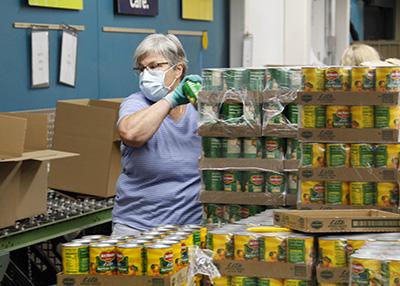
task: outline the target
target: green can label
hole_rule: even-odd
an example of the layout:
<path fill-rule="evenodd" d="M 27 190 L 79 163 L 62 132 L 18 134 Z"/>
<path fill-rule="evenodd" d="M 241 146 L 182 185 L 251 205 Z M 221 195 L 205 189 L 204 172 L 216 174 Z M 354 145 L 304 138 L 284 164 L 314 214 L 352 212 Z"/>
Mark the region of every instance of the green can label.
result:
<path fill-rule="evenodd" d="M 204 154 L 205 157 L 212 158 L 218 158 L 222 157 L 222 140 L 221 138 L 207 137 L 203 137 L 202 142 Z"/>
<path fill-rule="evenodd" d="M 189 81 L 189 80 L 185 82 L 182 89 L 183 89 L 183 92 L 186 97 L 193 105 L 197 105 L 197 100 L 199 92 L 202 90 L 202 86 L 201 83 Z"/>
<path fill-rule="evenodd" d="M 305 263 L 306 261 L 306 241 L 303 239 L 295 239 L 289 238 L 288 241 L 288 262 L 291 263 Z"/>
<path fill-rule="evenodd" d="M 327 163 L 328 167 L 348 167 L 348 163 L 349 147 L 344 144 L 328 144 L 326 145 L 327 153 Z"/>
<path fill-rule="evenodd" d="M 237 138 L 224 138 L 222 142 L 223 150 L 223 157 L 230 158 L 240 158 L 242 154 L 241 150 L 242 148 L 242 143 L 241 139 Z"/>
<path fill-rule="evenodd" d="M 257 283 L 258 279 L 253 277 L 234 276 L 233 276 L 231 281 L 231 285 L 234 286 L 257 286 Z"/>
<path fill-rule="evenodd" d="M 326 203 L 329 204 L 335 204 L 340 205 L 343 203 L 343 199 L 342 199 L 344 195 L 343 193 L 344 191 L 342 182 L 338 181 L 328 181 L 330 182 L 326 182 L 325 195 L 326 193 Z"/>
<path fill-rule="evenodd" d="M 357 205 L 361 206 L 368 205 L 375 205 L 376 201 L 376 190 L 375 185 L 374 183 L 364 182 L 351 182 L 350 185 L 350 195 L 351 205 Z"/>
<path fill-rule="evenodd" d="M 352 144 L 351 147 L 351 166 L 354 167 L 373 167 L 375 166 L 374 149 L 372 145 L 368 144 Z"/>
<path fill-rule="evenodd" d="M 244 172 L 244 191 L 247 192 L 264 192 L 264 185 L 265 181 L 264 174 L 263 172 Z"/>
<path fill-rule="evenodd" d="M 293 139 L 289 138 L 287 141 L 287 145 L 286 158 L 288 160 L 300 160 L 301 158 L 301 149 L 299 141 L 297 139 Z"/>
<path fill-rule="evenodd" d="M 262 158 L 262 145 L 261 138 L 246 138 L 244 139 L 243 140 L 243 151 L 244 149 L 243 156 L 245 158 Z"/>
<path fill-rule="evenodd" d="M 389 128 L 390 126 L 390 108 L 387 106 L 375 106 L 375 128 Z"/>
<path fill-rule="evenodd" d="M 224 172 L 223 178 L 224 186 L 224 191 L 233 192 L 240 192 L 241 190 L 241 173 L 237 171 L 232 171 L 234 172 Z"/>
<path fill-rule="evenodd" d="M 283 193 L 285 190 L 285 175 L 281 173 L 266 172 L 266 191 L 272 193 Z"/>
<path fill-rule="evenodd" d="M 205 186 L 206 191 L 220 191 L 224 190 L 223 177 L 223 171 L 206 170 L 204 171 L 203 172 L 203 178 Z"/>
<path fill-rule="evenodd" d="M 294 124 L 298 124 L 299 113 L 299 109 L 298 105 L 294 104 L 288 104 L 287 109 L 287 116 L 290 123 Z"/>
<path fill-rule="evenodd" d="M 239 103 L 224 103 L 222 107 L 222 116 L 226 123 L 232 124 L 236 124 L 242 121 L 243 111 L 243 104 Z"/>

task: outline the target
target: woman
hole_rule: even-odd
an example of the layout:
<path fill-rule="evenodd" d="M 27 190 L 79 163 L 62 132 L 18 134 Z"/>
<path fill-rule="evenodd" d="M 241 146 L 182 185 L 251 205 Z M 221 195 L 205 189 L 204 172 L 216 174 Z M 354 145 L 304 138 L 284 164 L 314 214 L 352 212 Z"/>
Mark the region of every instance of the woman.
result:
<path fill-rule="evenodd" d="M 122 161 L 122 172 L 117 183 L 117 189 L 116 200 L 113 212 L 113 236 L 134 235 L 157 226 L 165 224 L 199 224 L 201 220 L 201 206 L 199 202 L 200 180 L 198 164 L 201 148 L 200 138 L 197 134 L 197 110 L 189 102 L 184 95 L 182 89 L 183 83 L 187 80 L 201 83 L 201 78 L 196 75 L 185 76 L 187 60 L 183 47 L 179 40 L 173 35 L 152 34 L 145 38 L 136 49 L 134 56 L 135 69 L 140 73 L 139 80 L 140 92 L 135 93 L 126 98 L 121 105 L 118 123 L 118 129 L 123 142 L 121 147 Z"/>
<path fill-rule="evenodd" d="M 353 44 L 346 49 L 342 55 L 341 64 L 345 66 L 362 66 L 364 62 L 365 63 L 369 62 L 376 63 L 382 63 L 380 60 L 380 56 L 376 49 L 368 45 L 363 44 L 359 43 L 355 43 L 357 44 Z"/>

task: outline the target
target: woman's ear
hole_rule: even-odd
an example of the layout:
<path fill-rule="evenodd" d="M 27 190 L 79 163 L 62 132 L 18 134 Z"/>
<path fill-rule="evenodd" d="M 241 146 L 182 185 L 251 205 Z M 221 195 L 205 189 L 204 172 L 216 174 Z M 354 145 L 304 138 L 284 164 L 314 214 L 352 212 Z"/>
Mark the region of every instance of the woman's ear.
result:
<path fill-rule="evenodd" d="M 177 64 L 175 68 L 175 73 L 176 71 L 175 78 L 177 79 L 181 78 L 183 74 L 184 69 L 183 64 Z"/>

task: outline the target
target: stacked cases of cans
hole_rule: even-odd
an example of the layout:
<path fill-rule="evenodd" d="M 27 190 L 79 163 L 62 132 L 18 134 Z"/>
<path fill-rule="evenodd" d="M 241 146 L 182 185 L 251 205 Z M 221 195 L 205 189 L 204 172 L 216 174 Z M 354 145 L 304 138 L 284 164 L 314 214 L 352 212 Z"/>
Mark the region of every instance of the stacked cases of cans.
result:
<path fill-rule="evenodd" d="M 250 171 L 230 170 L 228 165 L 225 170 L 202 170 L 203 177 L 204 189 L 208 191 L 245 192 L 264 192 L 296 195 L 298 187 L 298 178 L 297 173 L 292 172 L 288 173 L 272 171 Z M 260 158 L 268 160 L 301 160 L 301 151 L 299 143 L 296 139 L 288 139 L 275 137 L 248 138 L 224 138 L 202 137 L 204 158 Z"/>
<path fill-rule="evenodd" d="M 189 262 L 189 254 L 188 247 L 195 245 L 205 248 L 206 243 L 206 238 L 207 228 L 195 225 L 178 226 L 170 225 L 166 225 L 143 233 L 137 237 L 132 236 L 120 237 L 109 237 L 101 235 L 95 235 L 85 236 L 62 245 L 63 273 L 69 275 L 82 275 L 86 274 L 99 275 L 161 276 L 167 276 L 172 274 L 187 266 Z"/>
<path fill-rule="evenodd" d="M 221 204 L 203 204 L 204 220 L 205 223 L 211 224 L 232 223 L 255 215 L 264 211 L 266 207 L 262 206 L 254 205 L 249 205 L 225 204 L 227 205 Z"/>
<path fill-rule="evenodd" d="M 382 242 L 398 244 L 400 247 L 400 235 L 396 233 L 375 234 L 371 233 L 372 234 L 354 235 L 346 235 L 324 236 L 318 237 L 318 262 L 320 267 L 329 268 L 348 268 L 350 265 L 350 257 L 367 243 L 378 241 Z M 319 283 L 320 286 L 327 286 L 329 284 L 324 283 Z M 337 286 L 345 285 L 348 283 L 337 283 Z M 329 285 L 333 285 L 330 282 Z"/>
<path fill-rule="evenodd" d="M 350 285 L 358 286 L 383 285 L 398 285 L 400 278 L 400 245 L 398 241 L 378 241 L 374 242 L 369 242 L 355 253 L 351 255 L 350 264 Z"/>
<path fill-rule="evenodd" d="M 204 286 L 310 286 L 313 284 L 309 281 L 289 279 L 264 278 L 251 277 L 239 276 L 234 276 L 228 277 L 224 276 L 222 277 L 214 279 L 213 283 L 210 282 L 204 283 Z"/>

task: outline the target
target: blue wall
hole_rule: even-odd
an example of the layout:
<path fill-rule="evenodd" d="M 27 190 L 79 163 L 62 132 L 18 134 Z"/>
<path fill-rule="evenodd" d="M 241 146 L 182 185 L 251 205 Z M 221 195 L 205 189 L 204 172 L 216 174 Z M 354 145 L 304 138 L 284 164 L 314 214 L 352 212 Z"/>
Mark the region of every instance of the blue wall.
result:
<path fill-rule="evenodd" d="M 364 26 L 363 28 L 364 23 L 363 10 L 364 4 L 362 0 L 351 0 L 351 20 L 354 25 L 355 28 L 358 33 L 360 41 L 364 39 Z"/>
<path fill-rule="evenodd" d="M 1 43 L 0 64 L 0 111 L 8 111 L 47 108 L 55 107 L 56 101 L 62 99 L 125 97 L 138 89 L 137 78 L 132 71 L 132 55 L 137 45 L 147 35 L 141 34 L 130 34 L 108 33 L 101 32 L 103 26 L 146 28 L 152 28 L 162 33 L 166 33 L 168 29 L 183 30 L 207 30 L 209 34 L 209 50 L 201 51 L 201 37 L 179 36 L 186 50 L 189 61 L 189 73 L 200 73 L 202 67 L 227 67 L 229 55 L 228 47 L 229 21 L 228 0 L 214 0 L 214 22 L 180 20 L 181 0 L 159 0 L 159 15 L 155 17 L 123 16 L 114 14 L 114 0 L 84 0 L 84 10 L 80 11 L 63 10 L 31 7 L 27 5 L 28 0 L 1 0 L 0 9 L 0 39 Z M 61 31 L 50 31 L 50 87 L 46 89 L 31 89 L 30 60 L 30 29 L 16 29 L 12 27 L 13 22 L 25 22 L 85 25 L 85 31 L 79 33 L 77 76 L 76 88 L 72 88 L 58 83 Z"/>

